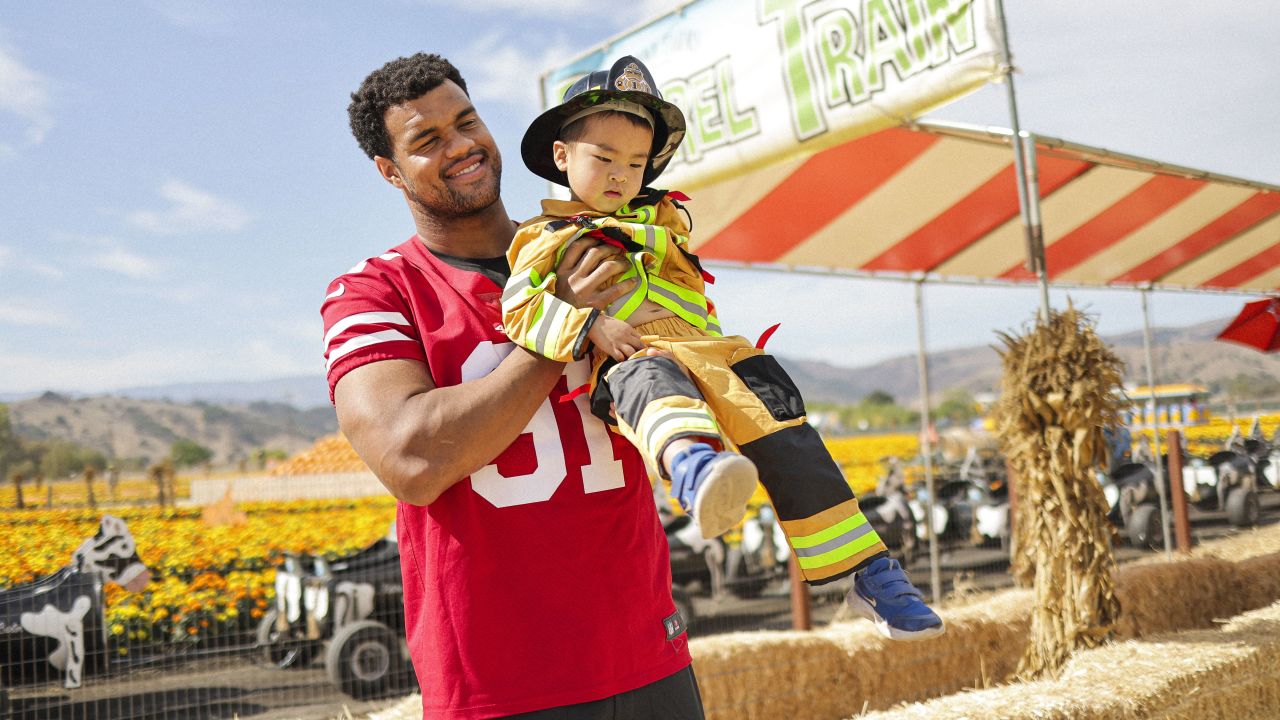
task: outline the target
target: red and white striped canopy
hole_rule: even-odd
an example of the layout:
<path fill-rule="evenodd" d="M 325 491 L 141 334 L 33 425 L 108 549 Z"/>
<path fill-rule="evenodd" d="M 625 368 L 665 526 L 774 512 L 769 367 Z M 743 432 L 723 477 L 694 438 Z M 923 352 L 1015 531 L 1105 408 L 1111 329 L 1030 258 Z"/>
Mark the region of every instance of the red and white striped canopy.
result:
<path fill-rule="evenodd" d="M 760 169 L 693 193 L 694 252 L 717 264 L 818 269 L 852 275 L 898 275 L 947 282 L 993 281 L 1034 282 L 1034 276 L 1025 269 L 1027 250 L 1020 216 L 1010 131 L 920 120 L 917 125 L 882 131 L 809 156 Z M 1171 165 L 1035 135 L 1041 215 L 1049 282 L 1066 285 L 1220 290 L 1260 293 L 1280 288 L 1280 187 Z"/>

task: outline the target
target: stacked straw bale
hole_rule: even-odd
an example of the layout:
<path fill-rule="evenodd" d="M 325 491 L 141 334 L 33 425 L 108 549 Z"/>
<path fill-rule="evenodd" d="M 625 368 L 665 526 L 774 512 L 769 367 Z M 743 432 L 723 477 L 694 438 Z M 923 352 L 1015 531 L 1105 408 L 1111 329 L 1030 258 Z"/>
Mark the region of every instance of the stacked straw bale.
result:
<path fill-rule="evenodd" d="M 1035 606 L 1031 626 L 1031 642 L 1019 666 L 1026 677 L 1056 672 L 1075 649 L 1096 646 L 1110 636 L 1120 609 L 1114 590 L 1115 562 L 1111 547 L 1111 527 L 1106 518 L 1108 506 L 1094 472 L 1108 457 L 1103 427 L 1117 425 L 1123 404 L 1121 361 L 1094 332 L 1090 319 L 1070 306 L 1064 312 L 1052 311 L 1023 336 L 1000 334 L 1004 343 L 1002 389 L 994 414 L 998 434 L 1013 475 L 1018 504 L 1013 537 L 1015 578 L 1034 573 Z"/>
<path fill-rule="evenodd" d="M 1008 720 L 1131 720 L 1150 718 L 1212 720 L 1274 720 L 1280 711 L 1280 603 L 1239 616 L 1214 630 L 1192 630 L 1124 642 L 1078 653 L 1065 665 L 1059 679 L 1020 683 L 967 693 L 895 709 L 890 712 L 855 716 L 865 720 L 911 719 L 950 720 L 997 718 Z"/>

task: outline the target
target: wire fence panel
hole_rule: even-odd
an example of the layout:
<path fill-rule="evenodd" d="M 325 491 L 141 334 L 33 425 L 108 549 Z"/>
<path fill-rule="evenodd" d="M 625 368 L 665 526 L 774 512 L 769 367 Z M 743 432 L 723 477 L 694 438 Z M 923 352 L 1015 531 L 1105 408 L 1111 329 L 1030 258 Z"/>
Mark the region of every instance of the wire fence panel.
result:
<path fill-rule="evenodd" d="M 357 718 L 396 704 L 418 689 L 404 645 L 398 546 L 391 531 L 395 505 L 389 496 L 332 497 L 345 478 L 253 477 L 260 500 L 240 502 L 181 478 L 163 505 L 116 501 L 105 488 L 91 505 L 85 492 L 76 503 L 70 489 L 56 488 L 61 505 L 0 511 L 0 533 L 11 552 L 0 562 L 0 718 Z M 1002 463 L 995 457 L 970 456 L 958 463 L 939 460 L 935 497 L 931 504 L 911 463 L 882 462 L 874 488 L 861 492 L 862 508 L 925 594 L 929 595 L 931 529 L 939 549 L 940 607 L 982 592 L 1012 586 L 1008 558 L 1008 502 Z M 703 539 L 696 525 L 673 508 L 660 486 L 655 497 L 671 551 L 673 595 L 694 639 L 738 631 L 791 629 L 798 621 L 788 568 L 789 548 L 767 503 L 756 503 L 743 524 L 721 538 Z M 852 617 L 843 601 L 849 580 L 807 589 L 808 618 L 814 628 Z M 1226 512 L 1192 509 L 1193 531 L 1198 541 L 1236 532 Z M 1262 472 L 1261 523 L 1280 521 L 1280 495 Z M 1151 548 L 1132 545 L 1122 527 L 1115 534 L 1120 561 L 1149 557 Z M 779 696 L 799 690 L 780 683 Z M 308 486 L 323 496 L 305 499 Z"/>

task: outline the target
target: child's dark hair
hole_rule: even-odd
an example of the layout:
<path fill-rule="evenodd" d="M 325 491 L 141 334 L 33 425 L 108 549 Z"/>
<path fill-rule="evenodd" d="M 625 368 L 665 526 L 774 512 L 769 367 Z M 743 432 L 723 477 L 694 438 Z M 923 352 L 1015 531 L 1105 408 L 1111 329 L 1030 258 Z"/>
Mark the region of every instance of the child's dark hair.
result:
<path fill-rule="evenodd" d="M 388 108 L 422 96 L 447 81 L 452 81 L 466 93 L 467 87 L 458 70 L 446 59 L 437 54 L 417 53 L 409 57 L 401 57 L 387 63 L 367 76 L 352 97 L 348 110 L 350 127 L 360 147 L 370 159 L 379 156 L 392 158 L 393 145 L 385 124 L 385 114 Z"/>
<path fill-rule="evenodd" d="M 638 127 L 642 127 L 649 130 L 653 129 L 652 125 L 644 119 L 634 114 L 618 110 L 603 110 L 583 117 L 565 126 L 560 130 L 558 139 L 565 142 L 574 142 L 580 140 L 586 133 L 589 127 L 589 123 L 598 119 L 615 116 L 621 116 L 633 125 Z"/>

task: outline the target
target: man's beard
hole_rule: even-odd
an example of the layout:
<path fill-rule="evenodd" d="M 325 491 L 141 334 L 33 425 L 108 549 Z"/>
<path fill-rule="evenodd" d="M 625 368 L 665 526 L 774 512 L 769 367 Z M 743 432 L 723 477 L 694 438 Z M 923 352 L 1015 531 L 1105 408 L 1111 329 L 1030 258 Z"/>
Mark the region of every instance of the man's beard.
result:
<path fill-rule="evenodd" d="M 490 176 L 488 181 L 475 186 L 469 186 L 462 191 L 450 185 L 441 170 L 441 184 L 438 192 L 426 197 L 418 193 L 417 188 L 406 181 L 406 192 L 410 200 L 426 214 L 439 218 L 457 218 L 473 216 L 487 209 L 500 199 L 501 158 L 482 150 L 478 153 L 487 163 Z"/>

